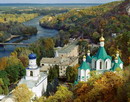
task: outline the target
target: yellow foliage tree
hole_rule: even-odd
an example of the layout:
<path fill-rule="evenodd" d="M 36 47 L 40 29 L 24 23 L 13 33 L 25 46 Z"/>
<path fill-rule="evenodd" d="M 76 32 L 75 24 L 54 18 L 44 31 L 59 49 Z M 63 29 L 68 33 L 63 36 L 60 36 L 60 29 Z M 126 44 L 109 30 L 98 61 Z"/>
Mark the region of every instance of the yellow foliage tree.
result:
<path fill-rule="evenodd" d="M 0 59 L 0 70 L 5 70 L 5 69 L 7 65 L 7 57 L 4 57 Z"/>
<path fill-rule="evenodd" d="M 17 102 L 30 102 L 30 101 L 34 94 L 33 93 L 33 92 L 28 89 L 27 85 L 23 84 L 19 84 L 21 85 L 17 86 L 13 92 L 14 97 L 16 101 Z"/>

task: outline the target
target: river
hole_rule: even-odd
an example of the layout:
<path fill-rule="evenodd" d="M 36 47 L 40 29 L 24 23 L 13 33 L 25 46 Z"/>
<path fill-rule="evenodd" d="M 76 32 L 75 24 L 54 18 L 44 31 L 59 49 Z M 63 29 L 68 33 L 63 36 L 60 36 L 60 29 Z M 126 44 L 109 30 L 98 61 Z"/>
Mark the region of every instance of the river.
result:
<path fill-rule="evenodd" d="M 32 43 L 38 40 L 39 38 L 44 37 L 51 37 L 55 36 L 58 32 L 57 30 L 42 28 L 39 24 L 39 20 L 44 16 L 39 16 L 31 20 L 24 23 L 22 24 L 29 26 L 33 26 L 37 27 L 38 32 L 36 33 L 38 34 L 30 36 L 30 38 L 25 40 L 22 40 L 21 43 Z M 4 50 L 4 48 L 0 48 L 0 59 L 2 57 L 9 56 L 11 52 L 13 52 L 14 51 L 16 47 L 23 47 L 19 45 L 16 46 L 12 45 L 7 45 L 6 45 Z M 20 39 L 21 38 L 15 38 L 9 41 L 7 42 L 13 42 Z"/>

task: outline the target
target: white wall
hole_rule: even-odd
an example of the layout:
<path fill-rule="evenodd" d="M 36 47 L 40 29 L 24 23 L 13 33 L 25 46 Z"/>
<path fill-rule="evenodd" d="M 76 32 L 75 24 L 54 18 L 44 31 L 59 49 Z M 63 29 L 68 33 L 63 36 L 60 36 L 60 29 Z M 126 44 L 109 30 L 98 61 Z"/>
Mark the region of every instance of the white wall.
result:
<path fill-rule="evenodd" d="M 122 70 L 123 68 L 123 63 L 122 63 L 119 65 Z"/>
<path fill-rule="evenodd" d="M 87 69 L 85 75 L 85 81 L 87 81 L 90 77 L 90 70 Z"/>
<path fill-rule="evenodd" d="M 79 68 L 78 70 L 78 81 L 80 81 L 81 77 L 81 72 Z M 80 79 L 79 77 L 80 75 Z"/>
<path fill-rule="evenodd" d="M 98 59 L 96 63 L 96 70 L 102 70 L 106 67 L 104 65 L 104 61 L 102 59 Z M 101 69 L 100 66 L 100 61 L 101 63 Z"/>
<path fill-rule="evenodd" d="M 37 68 L 36 59 L 29 59 L 29 68 Z"/>
<path fill-rule="evenodd" d="M 88 68 L 87 70 L 81 69 L 83 70 L 78 69 L 78 81 L 87 81 L 88 79 L 89 77 L 90 79 L 90 70 Z M 79 78 L 80 75 L 80 80 Z M 82 78 L 83 77 L 85 78 Z"/>
<path fill-rule="evenodd" d="M 41 83 L 40 81 L 39 84 L 32 88 L 32 90 L 36 95 L 37 97 L 41 97 L 44 92 L 46 92 L 47 84 L 47 78 L 46 76 L 45 81 L 44 79 Z"/>
<path fill-rule="evenodd" d="M 95 66 L 95 61 L 97 60 L 93 59 L 92 60 L 92 69 L 96 69 Z"/>
<path fill-rule="evenodd" d="M 107 70 L 111 69 L 111 60 L 110 59 L 106 59 L 105 62 L 105 69 Z M 107 63 L 107 68 L 106 66 Z"/>

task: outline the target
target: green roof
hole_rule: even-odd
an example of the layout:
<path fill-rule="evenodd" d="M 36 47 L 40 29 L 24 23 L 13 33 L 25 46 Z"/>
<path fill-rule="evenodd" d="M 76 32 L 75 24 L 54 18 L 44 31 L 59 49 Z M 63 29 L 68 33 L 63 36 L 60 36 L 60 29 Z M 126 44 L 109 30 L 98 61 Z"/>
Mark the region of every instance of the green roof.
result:
<path fill-rule="evenodd" d="M 98 51 L 95 56 L 91 57 L 95 59 L 100 59 L 104 60 L 109 59 L 111 60 L 112 59 L 109 55 L 108 56 L 104 47 L 99 47 Z"/>
<path fill-rule="evenodd" d="M 91 63 L 92 57 L 87 55 L 86 59 L 86 63 L 87 62 Z"/>
<path fill-rule="evenodd" d="M 78 81 L 76 81 L 75 80 L 74 85 L 77 85 L 78 83 Z"/>
<path fill-rule="evenodd" d="M 120 67 L 118 63 L 114 63 L 114 66 L 109 70 L 113 71 L 116 71 L 117 68 L 121 68 Z"/>
<path fill-rule="evenodd" d="M 83 61 L 80 67 L 78 68 L 80 69 L 84 69 L 85 70 L 89 69 L 90 71 L 90 66 L 88 65 L 86 61 Z"/>
<path fill-rule="evenodd" d="M 119 64 L 123 63 L 121 59 L 120 58 L 119 56 L 118 59 L 118 64 Z"/>

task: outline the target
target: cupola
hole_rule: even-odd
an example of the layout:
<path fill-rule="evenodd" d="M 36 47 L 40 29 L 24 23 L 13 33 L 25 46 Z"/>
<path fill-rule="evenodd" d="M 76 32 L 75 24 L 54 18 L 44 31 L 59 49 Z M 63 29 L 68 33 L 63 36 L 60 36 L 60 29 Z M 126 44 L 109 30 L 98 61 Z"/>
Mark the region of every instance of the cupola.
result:
<path fill-rule="evenodd" d="M 36 54 L 32 53 L 31 54 L 30 53 L 28 57 L 30 58 L 28 59 L 36 59 Z"/>

